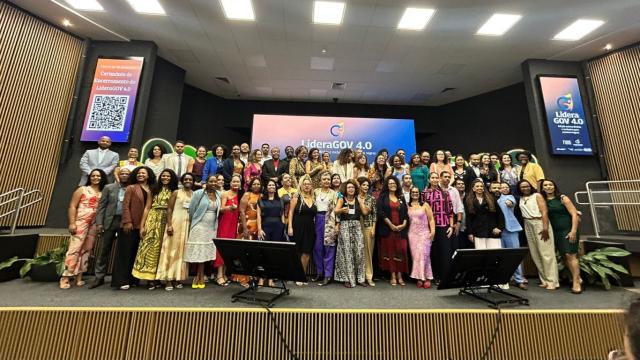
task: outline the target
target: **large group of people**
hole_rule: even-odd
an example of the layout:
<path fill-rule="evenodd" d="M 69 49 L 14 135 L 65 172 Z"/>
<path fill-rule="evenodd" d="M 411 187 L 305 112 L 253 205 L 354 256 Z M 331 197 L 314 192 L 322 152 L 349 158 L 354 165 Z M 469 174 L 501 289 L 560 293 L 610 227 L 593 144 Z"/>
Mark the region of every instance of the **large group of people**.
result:
<path fill-rule="evenodd" d="M 428 289 L 448 275 L 454 250 L 464 248 L 487 249 L 519 247 L 526 242 L 539 273 L 540 287 L 551 290 L 559 287 L 556 252 L 560 253 L 572 276 L 571 293 L 580 294 L 582 289 L 577 257 L 579 214 L 569 198 L 562 194 L 553 180 L 545 178 L 543 170 L 527 150 L 515 154 L 479 153 L 455 156 L 448 150 L 437 150 L 432 157 L 428 150 L 409 155 L 401 148 L 392 153 L 381 148 L 370 165 L 362 150 L 342 149 L 334 162 L 329 154 L 313 148 L 287 146 L 282 157 L 280 148 L 265 144 L 252 151 L 248 144 L 232 145 L 230 153 L 225 145 L 215 144 L 208 159 L 207 148 L 199 145 L 195 158 L 185 155 L 185 142 L 177 141 L 171 153 L 160 144 L 153 145 L 144 163 L 140 162 L 138 149 L 132 146 L 123 162 L 110 148 L 111 140 L 104 136 L 96 150 L 87 150 L 81 161 L 82 180 L 71 199 L 68 214 L 71 239 L 59 288 L 84 285 L 83 277 L 96 235 L 101 235 L 100 248 L 96 249 L 95 278 L 88 287 L 93 288 L 104 284 L 108 258 L 117 235 L 111 287 L 126 290 L 143 280 L 148 289 L 164 288 L 169 291 L 182 287 L 191 270 L 195 275 L 191 284 L 194 289 L 204 288 L 207 281 L 223 287 L 235 282 L 246 287 L 251 279 L 244 275 L 230 274 L 212 239 L 241 239 L 294 242 L 302 265 L 310 280 L 323 287 L 335 280 L 348 288 L 375 286 L 374 278 L 387 278 L 392 286 L 405 286 L 408 275 L 418 287 Z M 512 284 L 523 290 L 528 288 L 520 266 L 513 275 Z M 273 279 L 259 279 L 259 286 L 273 286 Z"/>

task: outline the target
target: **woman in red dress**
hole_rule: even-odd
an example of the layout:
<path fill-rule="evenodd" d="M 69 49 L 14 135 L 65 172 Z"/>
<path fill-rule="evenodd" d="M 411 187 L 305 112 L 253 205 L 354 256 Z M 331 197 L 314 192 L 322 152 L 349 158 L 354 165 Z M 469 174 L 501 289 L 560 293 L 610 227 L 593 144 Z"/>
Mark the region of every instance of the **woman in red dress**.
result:
<path fill-rule="evenodd" d="M 408 209 L 398 179 L 394 176 L 388 176 L 385 180 L 384 186 L 376 205 L 378 219 L 377 223 L 378 229 L 375 231 L 380 235 L 379 252 L 379 263 L 380 269 L 390 272 L 391 278 L 390 284 L 393 286 L 399 284 L 404 287 L 405 283 L 401 274 L 409 272 L 408 263 Z"/>
<path fill-rule="evenodd" d="M 230 189 L 222 194 L 221 199 L 221 204 L 223 204 L 220 210 L 220 216 L 218 225 L 217 238 L 235 239 L 237 236 L 239 213 L 238 204 L 238 192 L 241 186 L 242 178 L 239 174 L 233 174 L 230 181 Z M 229 280 L 226 276 L 226 269 L 224 265 L 224 262 L 218 250 L 217 250 L 216 259 L 213 264 L 217 269 L 217 273 L 215 283 L 221 286 L 226 286 L 229 284 Z"/>

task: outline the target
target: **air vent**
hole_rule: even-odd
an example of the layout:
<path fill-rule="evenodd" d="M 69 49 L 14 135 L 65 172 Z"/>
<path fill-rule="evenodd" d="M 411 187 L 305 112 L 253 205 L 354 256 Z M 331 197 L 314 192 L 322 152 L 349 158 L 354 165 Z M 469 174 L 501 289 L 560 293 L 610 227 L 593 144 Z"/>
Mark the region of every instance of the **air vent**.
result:
<path fill-rule="evenodd" d="M 446 88 L 444 88 L 441 92 L 441 94 L 454 91 L 458 88 L 448 87 Z"/>
<path fill-rule="evenodd" d="M 215 79 L 225 83 L 230 84 L 230 82 L 229 78 L 225 77 L 215 77 Z"/>
<path fill-rule="evenodd" d="M 346 82 L 333 82 L 332 85 L 331 89 L 334 90 L 345 90 L 346 86 Z"/>

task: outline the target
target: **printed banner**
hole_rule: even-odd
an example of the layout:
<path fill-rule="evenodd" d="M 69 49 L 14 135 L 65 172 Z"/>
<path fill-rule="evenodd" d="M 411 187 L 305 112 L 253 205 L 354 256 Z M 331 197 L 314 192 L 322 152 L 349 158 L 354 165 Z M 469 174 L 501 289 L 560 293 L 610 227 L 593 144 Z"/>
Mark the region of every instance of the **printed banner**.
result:
<path fill-rule="evenodd" d="M 141 73 L 144 59 L 140 57 L 124 59 L 98 59 L 83 125 L 81 137 L 81 141 L 97 141 L 103 136 L 110 136 L 113 142 L 128 142 L 133 118 Z"/>
<path fill-rule="evenodd" d="M 558 155 L 593 155 L 593 151 L 583 104 L 577 78 L 571 77 L 548 77 L 543 76 L 539 77 L 552 149 L 552 153 Z"/>
<path fill-rule="evenodd" d="M 404 149 L 407 157 L 416 151 L 414 120 L 408 119 L 362 118 L 337 117 L 266 115 L 255 114 L 253 119 L 252 148 L 257 149 L 264 143 L 280 147 L 282 156 L 284 157 L 284 148 L 289 145 L 295 148 L 300 145 L 305 145 L 308 149 L 317 148 L 322 152 L 329 152 L 333 161 L 343 148 L 349 148 L 353 150 L 362 149 L 370 163 L 374 161 L 374 157 L 378 150 L 385 148 L 392 154 L 400 148 Z"/>

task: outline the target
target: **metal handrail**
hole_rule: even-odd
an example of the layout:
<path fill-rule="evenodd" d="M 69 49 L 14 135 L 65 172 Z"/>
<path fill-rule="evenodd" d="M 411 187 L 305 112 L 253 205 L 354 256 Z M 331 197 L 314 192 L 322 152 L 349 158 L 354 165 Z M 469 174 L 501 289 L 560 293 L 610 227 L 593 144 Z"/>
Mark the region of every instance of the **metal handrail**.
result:
<path fill-rule="evenodd" d="M 0 194 L 0 198 L 2 198 L 11 194 L 18 192 L 24 192 L 24 188 L 17 188 L 6 192 L 2 194 Z M 12 202 L 13 201 L 14 201 L 20 196 L 18 195 L 19 196 L 14 196 L 13 198 L 0 203 L 0 206 L 2 206 Z"/>
<path fill-rule="evenodd" d="M 594 201 L 594 194 L 612 194 L 621 193 L 626 194 L 633 193 L 640 194 L 640 190 L 601 190 L 595 191 L 590 188 L 594 185 L 628 184 L 633 184 L 635 183 L 640 184 L 640 179 L 634 180 L 619 180 L 597 181 L 589 181 L 585 183 L 586 191 L 578 191 L 574 193 L 574 198 L 577 204 L 589 206 L 594 228 L 595 236 L 599 238 L 600 236 L 600 229 L 597 216 L 596 207 L 604 207 L 616 205 L 640 205 L 640 202 L 613 202 L 615 201 L 600 202 Z M 580 201 L 580 196 L 586 194 L 588 199 L 587 202 Z"/>
<path fill-rule="evenodd" d="M 21 210 L 28 207 L 33 205 L 43 200 L 44 196 L 39 189 L 35 189 L 25 193 L 24 188 L 17 188 L 1 194 L 0 193 L 0 198 L 5 197 L 10 194 L 16 193 L 19 194 L 10 199 L 0 203 L 0 206 L 2 206 L 15 202 L 12 210 L 0 214 L 0 218 L 13 214 L 13 218 L 11 226 L 10 234 L 14 235 L 17 224 L 19 215 Z M 31 201 L 23 205 L 24 198 L 33 194 L 37 194 L 38 197 Z"/>

